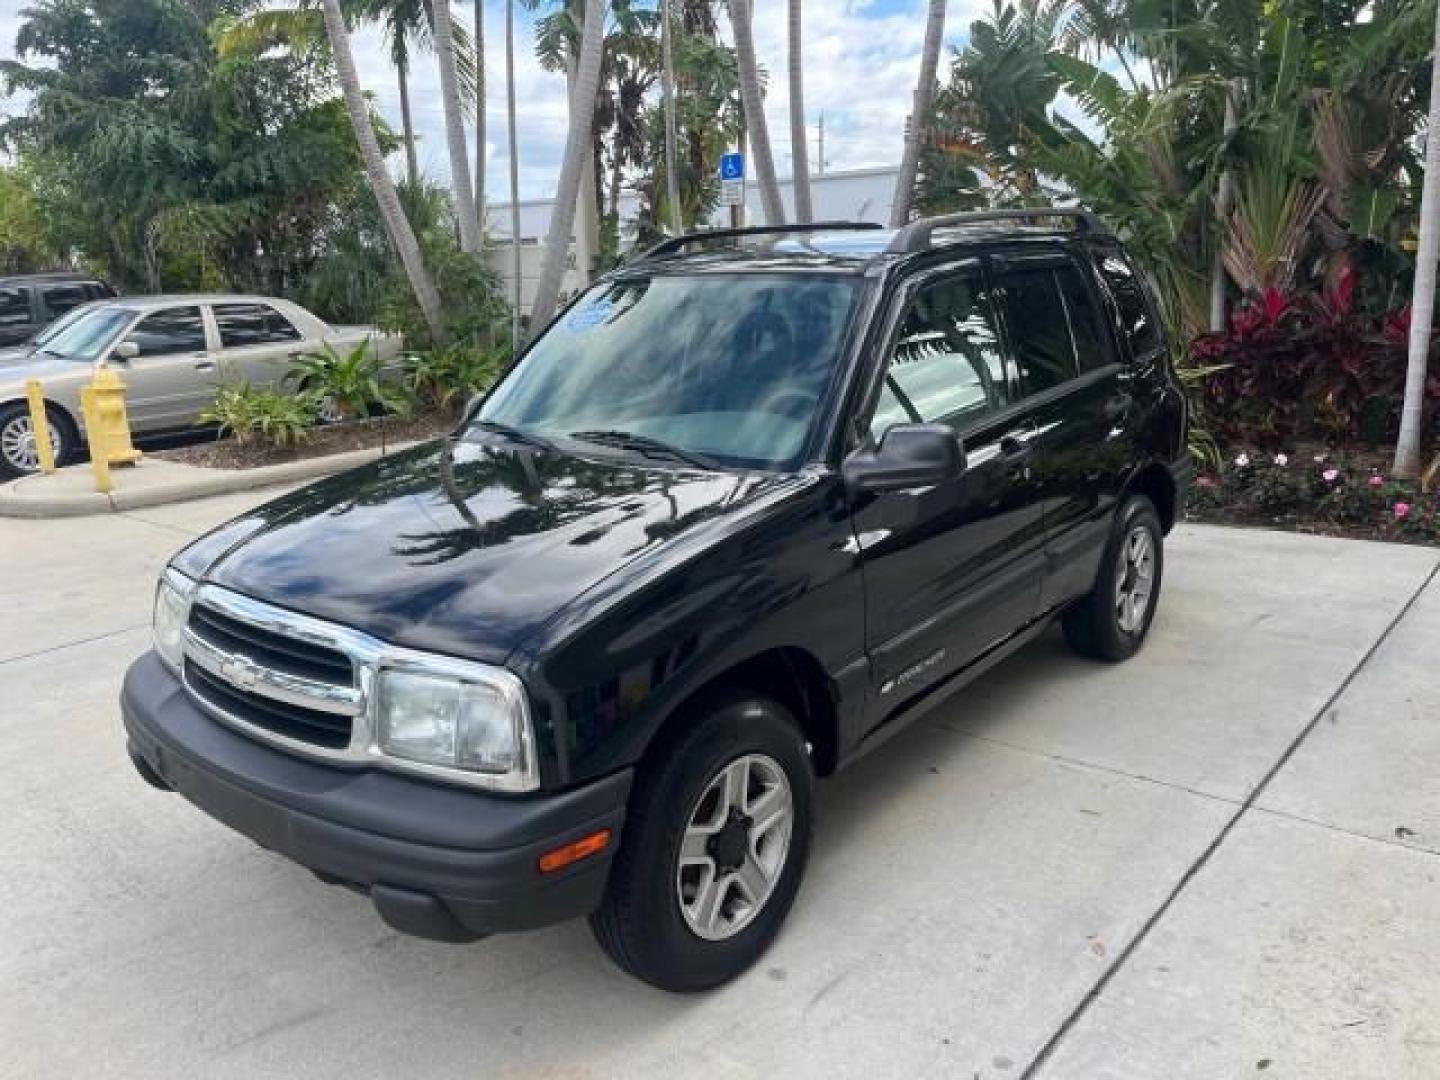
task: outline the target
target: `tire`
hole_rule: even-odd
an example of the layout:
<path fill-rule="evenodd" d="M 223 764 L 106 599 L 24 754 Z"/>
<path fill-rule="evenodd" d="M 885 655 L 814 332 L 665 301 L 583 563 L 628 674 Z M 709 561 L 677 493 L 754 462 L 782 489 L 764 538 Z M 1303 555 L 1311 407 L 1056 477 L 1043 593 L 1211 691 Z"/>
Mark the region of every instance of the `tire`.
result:
<path fill-rule="evenodd" d="M 1062 625 L 1070 646 L 1082 655 L 1115 663 L 1131 657 L 1142 647 L 1158 605 L 1163 575 L 1163 533 L 1156 509 L 1146 495 L 1129 495 L 1116 515 L 1092 592 L 1064 613 Z"/>
<path fill-rule="evenodd" d="M 696 992 L 716 987 L 740 975 L 764 953 L 784 922 L 803 877 L 811 840 L 813 773 L 803 737 L 791 714 L 775 701 L 737 691 L 712 698 L 694 712 L 695 722 L 652 754 L 637 779 L 620 848 L 600 907 L 589 919 L 600 946 L 620 968 L 653 985 L 671 992 Z M 746 796 L 740 801 L 725 798 L 743 787 Z M 788 795 L 789 822 L 780 817 Z M 753 889 L 763 893 L 758 906 L 752 902 Z M 681 866 L 682 844 L 689 850 Z"/>
<path fill-rule="evenodd" d="M 28 406 L 23 402 L 13 402 L 0 407 L 0 480 L 7 480 L 33 474 L 39 470 L 38 457 L 35 453 Z M 64 465 L 73 455 L 78 439 L 70 421 L 53 407 L 46 407 L 56 465 Z"/>

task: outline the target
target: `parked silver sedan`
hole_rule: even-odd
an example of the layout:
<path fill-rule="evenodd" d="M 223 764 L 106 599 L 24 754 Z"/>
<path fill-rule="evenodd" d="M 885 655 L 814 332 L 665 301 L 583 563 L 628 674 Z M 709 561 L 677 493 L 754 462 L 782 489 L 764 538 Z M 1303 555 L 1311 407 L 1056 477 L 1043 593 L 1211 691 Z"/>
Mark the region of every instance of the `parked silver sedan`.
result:
<path fill-rule="evenodd" d="M 27 353 L 0 358 L 0 479 L 22 475 L 38 470 L 36 442 L 25 398 L 26 380 L 39 379 L 43 387 L 57 461 L 71 460 L 84 439 L 79 389 L 91 380 L 96 364 L 108 364 L 124 380 L 130 427 L 137 437 L 195 428 L 223 381 L 246 381 L 258 387 L 279 385 L 299 357 L 329 345 L 342 354 L 369 340 L 383 364 L 398 357 L 400 339 L 364 326 L 330 326 L 297 304 L 274 298 L 217 294 L 130 297 L 92 303 L 35 338 Z"/>

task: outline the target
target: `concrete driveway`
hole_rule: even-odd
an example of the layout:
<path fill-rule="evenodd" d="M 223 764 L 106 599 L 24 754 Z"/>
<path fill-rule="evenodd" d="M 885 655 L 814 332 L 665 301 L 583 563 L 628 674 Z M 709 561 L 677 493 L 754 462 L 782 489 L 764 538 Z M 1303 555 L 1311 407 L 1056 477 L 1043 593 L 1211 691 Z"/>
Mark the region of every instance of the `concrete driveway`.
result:
<path fill-rule="evenodd" d="M 147 646 L 152 579 L 174 547 L 254 500 L 253 496 L 56 524 L 0 520 L 0 762 L 0 1075 L 7 1077 L 843 1077 L 1019 1078 L 1436 1077 L 1440 1071 L 1440 613 L 1434 550 L 1186 526 L 1171 538 L 1162 610 L 1143 654 L 1119 668 L 1078 661 L 1051 635 L 821 791 L 819 830 L 809 877 L 779 943 L 747 978 L 705 997 L 669 997 L 622 976 L 603 960 L 583 923 L 457 947 L 392 934 L 359 896 L 331 888 L 139 781 L 126 759 L 115 700 L 123 667 Z"/>

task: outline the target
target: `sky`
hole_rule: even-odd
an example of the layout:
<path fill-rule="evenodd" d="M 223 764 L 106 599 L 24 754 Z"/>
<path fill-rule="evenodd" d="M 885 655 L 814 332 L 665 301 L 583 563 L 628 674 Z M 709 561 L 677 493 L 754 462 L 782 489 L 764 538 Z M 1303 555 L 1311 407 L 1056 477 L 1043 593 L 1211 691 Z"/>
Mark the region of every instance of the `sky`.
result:
<path fill-rule="evenodd" d="M 822 111 L 825 119 L 827 170 L 898 164 L 905 118 L 910 110 L 924 30 L 925 0 L 804 0 L 804 84 L 812 171 L 817 170 L 816 127 Z M 534 57 L 531 16 L 517 10 L 517 99 L 521 199 L 540 198 L 554 193 L 568 121 L 564 76 L 543 71 Z M 791 174 L 785 0 L 753 0 L 757 55 L 770 76 L 765 106 L 777 171 L 782 177 Z M 504 0 L 486 0 L 486 52 L 489 98 L 487 110 L 487 194 L 493 203 L 509 196 L 504 103 Z M 418 151 L 422 169 L 437 180 L 448 183 L 449 169 L 436 65 L 430 55 L 417 57 L 411 79 L 412 110 L 420 137 Z M 388 47 L 377 29 L 360 29 L 353 40 L 357 70 L 381 112 L 399 129 L 398 91 L 388 57 Z M 988 7 L 987 0 L 950 0 L 947 10 L 946 53 L 966 38 L 970 23 Z M 28 0 L 0 0 L 0 58 L 13 58 L 15 35 Z M 457 18 L 469 26 L 473 16 L 473 0 L 452 0 Z M 23 112 L 23 100 L 0 98 L 0 114 Z M 399 169 L 404 155 L 396 155 L 391 165 Z M 473 131 L 466 138 L 473 148 Z"/>

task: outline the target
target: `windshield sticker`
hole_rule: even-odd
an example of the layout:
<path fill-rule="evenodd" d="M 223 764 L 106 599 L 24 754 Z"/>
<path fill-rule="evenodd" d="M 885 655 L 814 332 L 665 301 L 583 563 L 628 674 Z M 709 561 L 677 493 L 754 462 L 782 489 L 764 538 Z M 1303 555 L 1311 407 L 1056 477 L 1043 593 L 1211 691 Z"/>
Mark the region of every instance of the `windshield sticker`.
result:
<path fill-rule="evenodd" d="M 597 300 L 571 313 L 565 320 L 565 326 L 571 333 L 583 333 L 600 326 L 609 321 L 614 311 L 613 301 L 606 299 L 597 299 Z"/>

